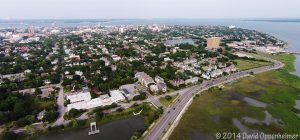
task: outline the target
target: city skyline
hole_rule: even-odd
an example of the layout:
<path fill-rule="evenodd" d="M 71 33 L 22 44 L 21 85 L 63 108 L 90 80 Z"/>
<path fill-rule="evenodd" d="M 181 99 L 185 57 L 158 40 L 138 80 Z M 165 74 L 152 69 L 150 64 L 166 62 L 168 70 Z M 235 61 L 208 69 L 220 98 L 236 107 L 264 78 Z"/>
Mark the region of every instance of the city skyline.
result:
<path fill-rule="evenodd" d="M 203 0 L 199 1 L 193 0 L 184 1 L 180 0 L 154 0 L 150 1 L 140 0 L 109 0 L 103 0 L 99 1 L 93 0 L 82 1 L 78 0 L 65 0 L 61 1 L 55 0 L 48 0 L 42 1 L 32 0 L 24 1 L 13 0 L 9 1 L 4 1 L 0 3 L 4 6 L 0 10 L 0 19 L 142 19 L 165 18 L 207 19 L 234 19 L 243 18 L 247 19 L 252 18 L 299 18 L 300 16 L 299 12 L 297 12 L 297 6 L 300 5 L 300 2 L 296 0 L 278 1 L 265 0 L 265 1 L 254 0 L 250 1 L 228 0 L 227 1 L 221 0 Z"/>

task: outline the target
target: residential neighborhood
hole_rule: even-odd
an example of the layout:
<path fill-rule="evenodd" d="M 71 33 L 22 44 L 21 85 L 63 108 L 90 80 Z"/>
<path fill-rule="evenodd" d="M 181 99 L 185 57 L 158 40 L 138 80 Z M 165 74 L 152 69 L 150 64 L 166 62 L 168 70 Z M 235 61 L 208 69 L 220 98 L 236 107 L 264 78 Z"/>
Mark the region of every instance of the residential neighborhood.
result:
<path fill-rule="evenodd" d="M 14 100 L 14 104 L 1 110 L 8 113 L 3 113 L 0 121 L 3 126 L 16 122 L 9 130 L 19 130 L 34 123 L 40 123 L 36 130 L 48 129 L 54 127 L 67 126 L 70 122 L 93 119 L 125 110 L 146 104 L 155 108 L 157 112 L 168 108 L 159 102 L 158 98 L 189 88 L 207 81 L 216 79 L 242 71 L 235 60 L 249 60 L 264 61 L 255 58 L 246 53 L 260 51 L 270 53 L 278 53 L 284 50 L 285 42 L 263 33 L 244 29 L 221 26 L 196 26 L 162 25 L 148 25 L 104 26 L 82 27 L 32 27 L 28 29 L 0 29 L 0 56 L 0 92 L 18 98 L 26 98 L 26 104 L 19 105 L 20 109 L 15 112 L 8 111 L 19 101 Z M 34 111 L 22 112 L 26 106 L 34 107 Z M 20 113 L 17 117 L 10 118 L 11 113 Z M 9 102 L 8 98 L 3 102 Z"/>

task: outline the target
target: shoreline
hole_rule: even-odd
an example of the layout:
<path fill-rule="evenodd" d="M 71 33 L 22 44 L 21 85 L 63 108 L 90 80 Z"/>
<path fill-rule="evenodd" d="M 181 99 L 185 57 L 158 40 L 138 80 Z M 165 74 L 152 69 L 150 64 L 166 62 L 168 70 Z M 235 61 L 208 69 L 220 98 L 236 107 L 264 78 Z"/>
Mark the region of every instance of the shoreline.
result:
<path fill-rule="evenodd" d="M 295 55 L 289 54 L 279 54 L 281 58 L 275 60 L 278 60 L 285 64 L 285 65 L 283 68 L 276 70 L 269 71 L 264 73 L 260 73 L 263 75 L 270 75 L 270 73 L 273 77 L 275 73 L 279 79 L 283 78 L 287 79 L 294 78 L 299 85 L 300 81 L 300 77 L 297 76 L 289 73 L 294 70 L 289 67 L 293 66 L 294 69 L 295 67 L 294 63 L 296 59 Z M 194 114 L 193 114 L 190 109 L 188 109 L 184 115 L 183 114 L 181 121 L 180 121 L 176 124 L 179 125 L 175 127 L 173 132 L 171 133 L 169 138 L 180 138 L 175 136 L 179 136 L 178 133 L 178 130 L 181 130 L 183 128 L 185 128 L 190 125 L 188 125 L 184 123 L 186 121 L 182 121 L 183 118 L 185 120 L 193 118 L 191 115 L 192 114 L 194 115 L 194 117 L 198 115 Z M 191 106 L 189 108 L 195 108 L 195 104 L 194 106 L 192 105 L 196 103 L 194 101 Z M 284 55 L 287 55 L 289 59 L 285 58 L 284 59 Z M 289 74 L 287 75 L 291 77 L 285 77 L 286 75 L 284 74 Z M 187 132 L 191 132 L 191 130 L 188 130 Z M 205 133 L 210 135 L 212 134 L 210 133 Z M 194 131 L 196 131 L 195 129 L 191 129 Z M 291 81 L 291 82 L 295 82 L 296 81 Z M 187 119 L 187 115 L 189 116 Z M 243 80 L 244 78 L 240 79 Z M 283 81 L 282 81 L 283 83 L 285 82 Z M 198 131 L 200 130 L 198 129 L 197 129 Z M 176 134 L 173 133 L 175 132 Z M 183 135 L 185 134 L 180 134 Z M 268 78 L 270 78 L 269 76 Z M 297 100 L 296 98 L 295 100 Z M 179 129 L 177 130 L 175 129 Z M 203 130 L 202 128 L 201 130 Z M 187 136 L 186 134 L 185 136 Z"/>

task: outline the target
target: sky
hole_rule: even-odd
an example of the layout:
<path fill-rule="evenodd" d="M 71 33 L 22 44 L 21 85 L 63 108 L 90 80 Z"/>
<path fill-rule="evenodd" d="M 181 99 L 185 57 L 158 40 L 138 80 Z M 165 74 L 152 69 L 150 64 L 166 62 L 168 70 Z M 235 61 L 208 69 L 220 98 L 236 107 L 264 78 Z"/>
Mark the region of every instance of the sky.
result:
<path fill-rule="evenodd" d="M 300 0 L 0 0 L 0 19 L 121 19 L 133 19 L 170 18 L 210 19 L 239 18 L 300 18 Z"/>

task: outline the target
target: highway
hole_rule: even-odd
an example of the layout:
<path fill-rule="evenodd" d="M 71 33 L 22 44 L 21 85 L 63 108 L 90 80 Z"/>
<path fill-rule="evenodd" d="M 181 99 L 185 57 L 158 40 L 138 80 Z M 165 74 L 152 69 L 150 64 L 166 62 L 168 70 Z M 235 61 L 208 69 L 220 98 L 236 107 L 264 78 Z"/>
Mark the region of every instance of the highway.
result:
<path fill-rule="evenodd" d="M 261 56 L 260 56 L 269 61 L 273 62 L 273 65 L 267 66 L 262 67 L 244 71 L 240 71 L 227 76 L 221 77 L 216 79 L 205 81 L 201 84 L 192 87 L 180 96 L 176 102 L 169 108 L 165 109 L 164 113 L 162 116 L 154 126 L 149 132 L 145 139 L 148 140 L 158 140 L 162 139 L 164 135 L 167 131 L 169 127 L 173 124 L 175 119 L 179 116 L 181 111 L 188 105 L 189 100 L 193 98 L 194 94 L 195 94 L 214 86 L 228 82 L 247 76 L 248 76 L 252 73 L 254 73 L 255 74 L 277 69 L 284 67 L 284 64 L 279 61 L 268 58 Z"/>

